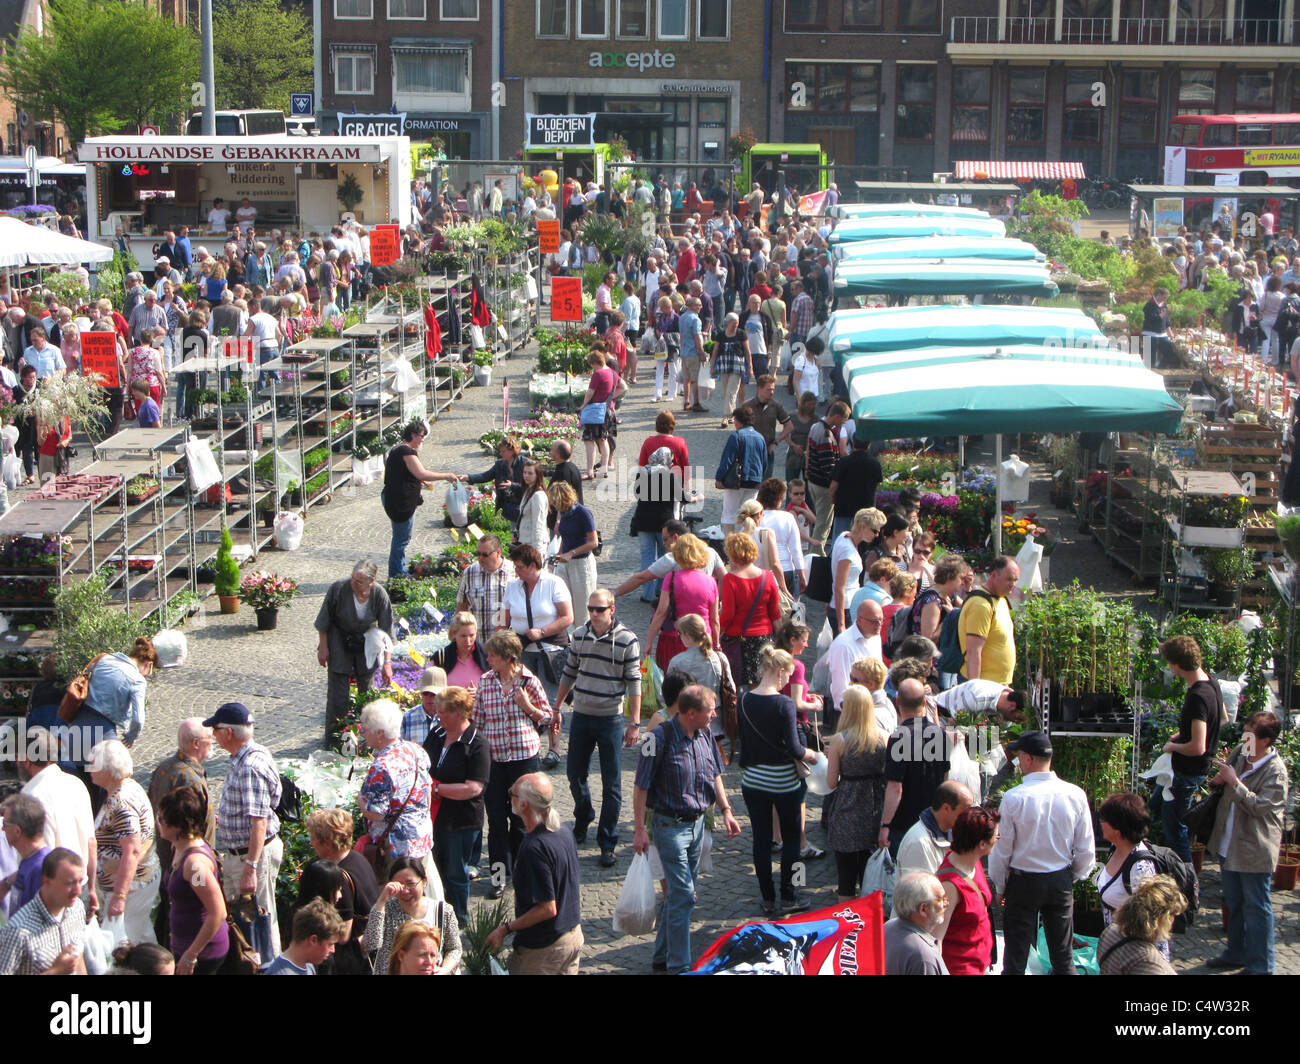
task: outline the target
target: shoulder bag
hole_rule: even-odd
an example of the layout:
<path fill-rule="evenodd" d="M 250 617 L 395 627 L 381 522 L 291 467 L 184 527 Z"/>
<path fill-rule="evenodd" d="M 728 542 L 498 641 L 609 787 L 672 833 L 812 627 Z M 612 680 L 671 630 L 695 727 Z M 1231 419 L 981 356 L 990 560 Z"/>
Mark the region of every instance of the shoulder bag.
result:
<path fill-rule="evenodd" d="M 562 649 L 568 645 L 569 639 L 567 631 L 526 645 L 536 645 L 542 652 L 542 661 L 547 681 L 558 685 L 559 677 L 551 659 L 551 653 L 546 650 L 547 646 Z M 532 629 L 536 627 L 531 606 L 531 593 L 525 584 L 523 588 L 528 628 Z"/>
<path fill-rule="evenodd" d="M 788 752 L 780 747 L 755 727 L 748 717 L 743 708 L 743 695 L 740 700 L 740 713 L 749 724 L 751 730 L 771 748 L 779 753 L 784 757 L 789 758 L 793 764 L 797 775 L 801 780 L 807 778 L 811 771 L 811 766 L 801 758 L 791 757 Z"/>
<path fill-rule="evenodd" d="M 1218 807 L 1224 793 L 1224 787 L 1216 787 L 1207 794 L 1194 802 L 1182 813 L 1180 820 L 1188 829 L 1192 841 L 1208 844 L 1215 823 Z"/>
<path fill-rule="evenodd" d="M 89 683 L 95 667 L 107 654 L 101 653 L 92 658 L 86 666 L 68 685 L 57 711 L 59 719 L 68 724 L 73 723 L 88 695 Z"/>
<path fill-rule="evenodd" d="M 732 437 L 735 441 L 736 451 L 732 463 L 725 473 L 721 481 L 722 487 L 727 490 L 733 490 L 741 487 L 742 480 L 743 450 L 738 432 L 733 432 Z"/>
<path fill-rule="evenodd" d="M 738 731 L 737 693 L 729 661 L 724 654 L 715 653 L 716 663 L 710 660 L 720 674 L 718 711 L 721 719 L 723 730 L 729 741 L 734 741 Z"/>
<path fill-rule="evenodd" d="M 418 766 L 415 779 L 406 799 L 396 813 L 386 819 L 384 830 L 378 839 L 371 841 L 368 832 L 362 834 L 353 848 L 362 855 L 375 872 L 378 880 L 387 881 L 387 868 L 391 862 L 391 845 L 388 840 L 392 829 L 411 801 L 418 783 Z"/>

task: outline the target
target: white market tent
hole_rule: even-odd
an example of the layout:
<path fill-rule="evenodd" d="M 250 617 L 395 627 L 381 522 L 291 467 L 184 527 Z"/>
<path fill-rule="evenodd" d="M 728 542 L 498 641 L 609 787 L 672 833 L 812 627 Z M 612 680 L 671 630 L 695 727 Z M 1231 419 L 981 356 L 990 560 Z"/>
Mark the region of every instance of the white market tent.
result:
<path fill-rule="evenodd" d="M 113 249 L 103 245 L 62 235 L 42 226 L 31 225 L 14 218 L 0 216 L 0 268 L 21 268 L 52 265 L 71 265 L 111 261 L 114 255 Z"/>

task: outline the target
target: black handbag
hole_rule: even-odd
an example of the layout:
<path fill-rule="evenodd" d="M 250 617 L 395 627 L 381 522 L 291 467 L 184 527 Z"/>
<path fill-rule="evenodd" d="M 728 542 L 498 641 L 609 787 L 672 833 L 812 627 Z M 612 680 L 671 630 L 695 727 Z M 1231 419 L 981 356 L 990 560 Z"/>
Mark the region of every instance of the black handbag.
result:
<path fill-rule="evenodd" d="M 724 475 L 721 481 L 723 489 L 732 490 L 740 488 L 742 484 L 743 455 L 738 433 L 735 433 L 737 447 L 735 457 L 731 465 Z"/>
<path fill-rule="evenodd" d="M 1208 844 L 1216 819 L 1218 807 L 1225 790 L 1221 787 L 1217 787 L 1190 805 L 1180 818 L 1181 823 L 1187 827 L 1192 840 L 1204 844 Z"/>
<path fill-rule="evenodd" d="M 833 593 L 832 570 L 830 557 L 825 555 L 812 555 L 808 583 L 805 593 L 807 597 L 819 602 L 831 602 Z"/>

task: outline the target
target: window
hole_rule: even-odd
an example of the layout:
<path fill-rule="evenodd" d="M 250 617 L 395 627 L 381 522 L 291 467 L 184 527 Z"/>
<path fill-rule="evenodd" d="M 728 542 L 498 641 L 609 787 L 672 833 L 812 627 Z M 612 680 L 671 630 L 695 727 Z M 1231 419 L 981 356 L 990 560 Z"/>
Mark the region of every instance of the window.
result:
<path fill-rule="evenodd" d="M 880 0 L 844 0 L 843 24 L 845 28 L 871 28 L 878 27 L 882 24 Z"/>
<path fill-rule="evenodd" d="M 537 0 L 537 37 L 542 39 L 551 38 L 568 38 L 568 0 Z"/>
<path fill-rule="evenodd" d="M 1046 75 L 1044 70 L 1022 69 L 1011 69 L 1009 77 L 1008 115 L 1007 139 L 1009 143 L 1028 144 L 1037 144 L 1044 142 L 1045 87 Z"/>
<path fill-rule="evenodd" d="M 335 72 L 335 91 L 339 94 L 370 95 L 374 94 L 374 53 L 368 51 L 336 51 L 333 56 Z"/>
<path fill-rule="evenodd" d="M 1273 71 L 1269 69 L 1238 69 L 1236 81 L 1236 102 L 1235 111 L 1239 113 L 1262 112 L 1271 111 L 1273 102 Z"/>
<path fill-rule="evenodd" d="M 991 77 L 991 68 L 954 66 L 952 73 L 953 116 L 952 121 L 952 141 L 957 142 L 987 141 L 989 137 L 989 112 Z"/>
<path fill-rule="evenodd" d="M 896 113 L 895 134 L 897 141 L 932 141 L 934 130 L 934 108 L 936 68 L 932 65 L 903 64 L 897 67 Z"/>
<path fill-rule="evenodd" d="M 1234 125 L 1227 122 L 1222 123 L 1207 124 L 1203 130 L 1202 146 L 1223 147 L 1229 147 L 1236 144 L 1236 130 Z"/>
<path fill-rule="evenodd" d="M 697 38 L 701 40 L 726 40 L 729 36 L 730 8 L 730 0 L 697 0 Z"/>
<path fill-rule="evenodd" d="M 578 0 L 578 18 L 577 37 L 582 38 L 605 38 L 609 36 L 608 28 L 609 0 Z"/>
<path fill-rule="evenodd" d="M 468 52 L 393 51 L 394 93 L 424 96 L 433 95 L 466 95 L 468 88 Z"/>
<path fill-rule="evenodd" d="M 688 33 L 687 0 L 657 0 L 658 8 L 658 31 L 657 36 L 661 39 L 687 39 Z"/>
<path fill-rule="evenodd" d="M 794 112 L 828 114 L 843 114 L 847 112 L 875 113 L 879 105 L 879 67 L 874 64 L 826 63 L 786 63 L 786 87 L 787 111 Z"/>
<path fill-rule="evenodd" d="M 479 0 L 440 0 L 440 18 L 444 21 L 476 21 L 480 18 L 479 5 Z"/>
<path fill-rule="evenodd" d="M 617 33 L 620 38 L 642 39 L 647 38 L 649 33 L 648 10 L 649 0 L 618 0 L 618 18 Z"/>
<path fill-rule="evenodd" d="M 1096 144 L 1100 142 L 1102 109 L 1093 105 L 1094 84 L 1100 83 L 1104 84 L 1103 69 L 1067 69 L 1064 102 L 1064 117 L 1063 140 L 1069 144 Z"/>
<path fill-rule="evenodd" d="M 786 0 L 786 29 L 797 27 L 804 28 L 825 29 L 827 25 L 825 0 Z"/>
<path fill-rule="evenodd" d="M 1212 69 L 1198 70 L 1188 70 L 1184 69 L 1179 71 L 1177 103 L 1176 113 L 1197 115 L 1214 113 L 1216 78 L 1216 71 Z"/>
<path fill-rule="evenodd" d="M 1157 119 L 1159 103 L 1159 70 L 1125 70 L 1121 79 L 1120 143 L 1151 146 L 1156 143 L 1158 135 Z"/>
<path fill-rule="evenodd" d="M 426 7 L 425 0 L 387 0 L 387 14 L 389 19 L 396 20 L 424 20 L 426 16 Z"/>
<path fill-rule="evenodd" d="M 939 26 L 939 0 L 899 0 L 898 26 L 900 30 L 933 29 Z"/>
<path fill-rule="evenodd" d="M 373 18 L 373 0 L 334 0 L 334 15 L 336 19 L 364 19 L 368 20 Z"/>

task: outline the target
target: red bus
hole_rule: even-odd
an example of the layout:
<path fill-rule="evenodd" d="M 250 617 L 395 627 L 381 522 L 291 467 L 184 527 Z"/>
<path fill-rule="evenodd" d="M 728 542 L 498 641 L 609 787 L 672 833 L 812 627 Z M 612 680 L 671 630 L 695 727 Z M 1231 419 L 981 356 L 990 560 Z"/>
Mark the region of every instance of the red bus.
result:
<path fill-rule="evenodd" d="M 1185 180 L 1176 183 L 1214 185 L 1216 175 L 1232 175 L 1235 184 L 1246 186 L 1277 184 L 1295 185 L 1300 173 L 1300 114 L 1241 114 L 1237 115 L 1180 115 L 1172 119 L 1165 152 L 1167 172 L 1172 149 L 1185 148 Z"/>

